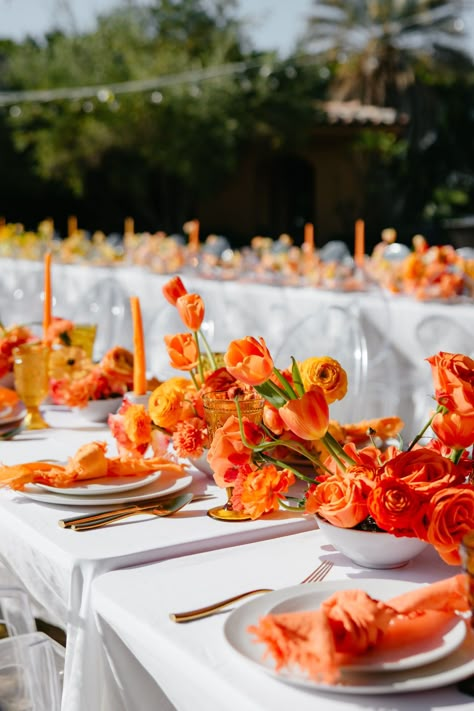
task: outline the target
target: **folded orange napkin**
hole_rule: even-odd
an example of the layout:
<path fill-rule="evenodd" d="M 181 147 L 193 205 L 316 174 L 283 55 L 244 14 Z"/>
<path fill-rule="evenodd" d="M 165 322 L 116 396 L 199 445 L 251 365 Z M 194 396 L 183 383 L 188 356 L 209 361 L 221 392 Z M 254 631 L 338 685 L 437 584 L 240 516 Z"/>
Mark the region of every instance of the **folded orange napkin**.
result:
<path fill-rule="evenodd" d="M 158 470 L 172 473 L 176 478 L 185 475 L 185 466 L 177 463 L 165 457 L 135 458 L 106 457 L 107 446 L 105 442 L 93 442 L 81 446 L 76 453 L 65 466 L 46 462 L 33 462 L 10 466 L 0 465 L 0 486 L 6 486 L 16 490 L 22 490 L 27 483 L 42 483 L 60 488 L 68 487 L 79 481 L 93 480 L 98 478 L 126 476 L 142 476 L 147 473 Z"/>
<path fill-rule="evenodd" d="M 408 631 L 410 640 L 425 638 L 451 621 L 457 612 L 469 610 L 466 575 L 460 574 L 451 578 L 406 593 L 386 602 L 377 601 L 361 590 L 344 590 L 337 592 L 324 601 L 319 609 L 312 611 L 296 612 L 268 615 L 260 619 L 257 625 L 249 627 L 249 632 L 254 635 L 256 641 L 266 645 L 266 655 L 273 656 L 277 671 L 285 667 L 298 666 L 312 679 L 332 684 L 339 680 L 341 666 L 358 656 L 374 649 L 393 649 L 406 643 Z"/>
<path fill-rule="evenodd" d="M 0 415 L 2 414 L 2 410 L 7 408 L 10 409 L 14 407 L 18 402 L 19 398 L 16 392 L 11 389 L 3 387 L 0 387 Z"/>

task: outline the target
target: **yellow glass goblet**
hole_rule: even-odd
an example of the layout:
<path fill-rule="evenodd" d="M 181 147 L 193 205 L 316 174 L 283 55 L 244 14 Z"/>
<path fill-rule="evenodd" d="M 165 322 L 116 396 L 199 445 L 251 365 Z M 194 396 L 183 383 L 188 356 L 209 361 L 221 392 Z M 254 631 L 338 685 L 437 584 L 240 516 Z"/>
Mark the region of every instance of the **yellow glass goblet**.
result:
<path fill-rule="evenodd" d="M 217 429 L 223 426 L 230 416 L 239 416 L 235 399 L 230 399 L 227 391 L 219 391 L 204 394 L 203 399 L 204 414 L 211 442 Z M 256 424 L 261 424 L 263 415 L 264 398 L 257 394 L 249 399 L 248 395 L 237 396 L 238 403 L 241 416 Z M 232 491 L 233 487 L 226 487 L 228 499 L 225 505 L 212 508 L 206 513 L 211 517 L 218 520 L 233 521 L 249 520 L 250 516 L 243 512 L 233 510 L 231 502 Z"/>
<path fill-rule="evenodd" d="M 47 396 L 49 388 L 48 363 L 49 359 L 49 347 L 39 342 L 34 342 L 21 345 L 13 350 L 14 366 L 14 377 L 15 389 L 27 408 L 27 414 L 25 420 L 25 428 L 31 430 L 48 428 L 49 426 L 43 418 L 39 410 L 39 406 Z"/>
<path fill-rule="evenodd" d="M 474 530 L 466 534 L 463 537 L 460 548 L 460 555 L 462 563 L 462 566 L 467 576 L 467 580 L 468 598 L 471 610 L 471 615 L 470 624 L 472 629 L 474 629 Z"/>

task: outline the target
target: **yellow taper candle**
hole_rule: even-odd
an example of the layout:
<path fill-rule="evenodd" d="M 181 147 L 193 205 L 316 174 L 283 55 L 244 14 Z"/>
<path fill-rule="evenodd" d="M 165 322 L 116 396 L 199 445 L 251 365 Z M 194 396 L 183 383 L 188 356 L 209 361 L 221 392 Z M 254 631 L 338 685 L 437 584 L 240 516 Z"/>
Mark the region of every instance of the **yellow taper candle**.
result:
<path fill-rule="evenodd" d="M 133 328 L 134 361 L 133 372 L 133 390 L 136 395 L 145 395 L 147 390 L 146 373 L 146 368 L 145 349 L 143 329 L 141 311 L 139 299 L 135 296 L 131 296 L 130 300 L 132 316 Z"/>
<path fill-rule="evenodd" d="M 68 217 L 67 226 L 68 237 L 76 233 L 78 228 L 77 216 L 72 215 Z"/>
<path fill-rule="evenodd" d="M 125 235 L 130 234 L 135 234 L 134 218 L 130 217 L 126 217 L 124 221 L 124 233 Z"/>
<path fill-rule="evenodd" d="M 47 341 L 47 333 L 52 320 L 52 301 L 51 278 L 51 253 L 47 252 L 44 256 L 44 292 L 43 315 L 43 337 L 44 341 Z"/>

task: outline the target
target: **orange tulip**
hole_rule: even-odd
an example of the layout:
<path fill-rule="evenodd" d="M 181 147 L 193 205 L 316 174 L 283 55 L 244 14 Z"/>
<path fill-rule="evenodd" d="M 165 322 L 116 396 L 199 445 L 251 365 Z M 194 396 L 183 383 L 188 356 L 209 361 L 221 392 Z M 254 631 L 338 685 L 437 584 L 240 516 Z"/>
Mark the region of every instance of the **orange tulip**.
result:
<path fill-rule="evenodd" d="M 431 426 L 436 435 L 441 442 L 449 447 L 460 449 L 469 448 L 474 442 L 474 416 L 462 416 L 455 412 L 449 412 L 445 414 L 437 413 L 432 420 Z"/>
<path fill-rule="evenodd" d="M 224 357 L 225 364 L 229 372 L 237 379 L 249 385 L 254 386 L 261 385 L 269 378 L 273 371 L 273 360 L 263 338 L 258 339 L 248 336 L 247 337 L 233 341 L 229 344 L 228 349 Z"/>
<path fill-rule="evenodd" d="M 436 400 L 451 411 L 464 416 L 474 417 L 474 360 L 466 355 L 443 352 L 439 353 L 426 359 L 430 363 L 434 382 Z"/>
<path fill-rule="evenodd" d="M 189 371 L 197 367 L 199 355 L 197 346 L 194 338 L 191 333 L 164 335 L 164 339 L 170 360 L 170 365 L 177 370 Z"/>
<path fill-rule="evenodd" d="M 204 303 L 201 297 L 197 294 L 188 294 L 188 293 L 177 298 L 176 305 L 179 314 L 186 327 L 193 331 L 198 331 L 201 326 L 205 313 Z"/>
<path fill-rule="evenodd" d="M 168 281 L 162 288 L 162 292 L 165 297 L 171 305 L 176 306 L 177 299 L 186 294 L 187 291 L 179 276 L 175 276 Z"/>
<path fill-rule="evenodd" d="M 279 409 L 279 413 L 283 421 L 289 430 L 298 437 L 305 440 L 316 440 L 321 438 L 326 434 L 329 423 L 329 408 L 323 390 L 317 386 L 313 386 L 313 388 L 307 392 L 300 398 L 295 400 L 291 400 Z"/>

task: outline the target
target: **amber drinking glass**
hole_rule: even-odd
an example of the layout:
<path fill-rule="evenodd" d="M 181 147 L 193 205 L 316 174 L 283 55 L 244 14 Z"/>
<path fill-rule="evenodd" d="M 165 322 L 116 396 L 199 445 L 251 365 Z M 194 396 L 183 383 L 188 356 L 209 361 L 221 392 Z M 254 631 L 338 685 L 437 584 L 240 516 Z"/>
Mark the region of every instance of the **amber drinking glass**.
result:
<path fill-rule="evenodd" d="M 472 531 L 463 536 L 460 548 L 460 552 L 463 568 L 467 575 L 468 594 L 471 611 L 471 626 L 474 630 L 474 531 Z"/>
<path fill-rule="evenodd" d="M 75 324 L 70 333 L 70 341 L 72 346 L 79 347 L 83 349 L 92 361 L 93 351 L 97 330 L 97 324 Z"/>
<path fill-rule="evenodd" d="M 217 429 L 223 426 L 230 416 L 238 416 L 237 400 L 241 416 L 256 424 L 261 424 L 263 415 L 264 399 L 257 394 L 250 398 L 246 395 L 239 396 L 235 399 L 230 399 L 227 391 L 219 391 L 206 393 L 203 397 L 204 414 L 211 442 Z M 209 516 L 218 520 L 237 521 L 250 519 L 247 514 L 233 510 L 231 503 L 232 487 L 227 487 L 228 500 L 225 506 L 212 508 L 208 512 Z"/>
<path fill-rule="evenodd" d="M 48 366 L 49 360 L 49 347 L 38 342 L 21 345 L 13 350 L 14 364 L 14 375 L 15 389 L 27 408 L 27 413 L 24 426 L 28 429 L 42 429 L 50 427 L 44 420 L 40 412 L 39 407 L 48 394 L 49 386 Z"/>

